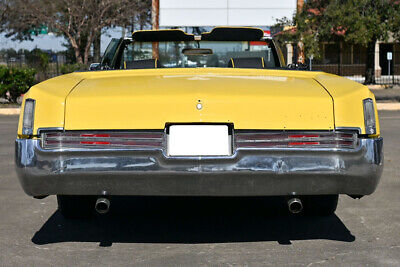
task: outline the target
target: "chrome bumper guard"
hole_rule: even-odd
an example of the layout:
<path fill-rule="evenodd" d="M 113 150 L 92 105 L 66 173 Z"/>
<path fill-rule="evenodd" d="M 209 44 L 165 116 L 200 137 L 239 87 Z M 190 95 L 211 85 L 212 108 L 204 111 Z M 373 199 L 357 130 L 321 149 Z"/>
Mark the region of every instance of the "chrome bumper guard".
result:
<path fill-rule="evenodd" d="M 203 196 L 252 196 L 337 194 L 366 195 L 373 193 L 380 179 L 383 168 L 383 139 L 359 138 L 357 147 L 350 149 L 333 149 L 329 148 L 309 149 L 283 148 L 262 148 L 236 147 L 234 154 L 228 157 L 201 157 L 177 158 L 165 156 L 162 149 L 150 147 L 146 149 L 67 149 L 63 148 L 51 149 L 43 149 L 40 139 L 16 139 L 15 161 L 17 173 L 22 186 L 28 195 L 39 196 L 59 194 L 76 195 L 99 195 L 105 190 L 111 195 L 165 195 L 186 196 L 190 195 Z"/>

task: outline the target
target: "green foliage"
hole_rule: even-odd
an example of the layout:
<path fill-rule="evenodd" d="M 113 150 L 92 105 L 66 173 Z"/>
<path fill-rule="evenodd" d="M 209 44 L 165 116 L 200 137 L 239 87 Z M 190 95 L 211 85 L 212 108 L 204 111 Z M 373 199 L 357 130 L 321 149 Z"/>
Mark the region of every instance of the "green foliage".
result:
<path fill-rule="evenodd" d="M 31 51 L 24 56 L 26 56 L 27 64 L 31 67 L 35 68 L 36 69 L 40 72 L 45 72 L 48 70 L 49 66 L 50 58 L 48 53 L 44 52 L 41 50 L 36 48 Z"/>
<path fill-rule="evenodd" d="M 395 4 L 391 10 L 390 8 L 390 12 L 389 19 L 390 30 L 393 34 L 393 36 L 396 40 L 400 41 L 400 1 L 398 1 L 396 5 Z"/>
<path fill-rule="evenodd" d="M 3 97 L 7 99 L 11 102 L 15 103 L 20 95 L 23 94 L 29 90 L 29 88 L 35 84 L 35 76 L 36 72 L 34 69 L 26 68 L 11 68 L 0 66 L 0 97 Z"/>
<path fill-rule="evenodd" d="M 87 69 L 86 65 L 80 64 L 65 64 L 61 66 L 60 71 L 62 74 L 66 74 L 81 70 L 87 70 Z"/>
<path fill-rule="evenodd" d="M 349 44 L 357 44 L 367 47 L 367 54 L 365 78 L 365 83 L 370 84 L 375 83 L 374 53 L 375 45 L 378 40 L 387 41 L 391 31 L 396 39 L 400 39 L 400 0 L 309 0 L 305 4 L 302 10 L 297 13 L 292 20 L 281 21 L 277 24 L 290 29 L 284 32 L 280 36 L 281 41 L 300 42 L 304 45 L 304 52 L 307 58 L 312 55 L 316 58 L 321 57 L 320 44 L 324 42 L 345 42 Z"/>
<path fill-rule="evenodd" d="M 286 41 L 297 42 L 303 42 L 306 56 L 314 55 L 314 57 L 320 56 L 319 45 L 322 42 L 344 42 L 366 46 L 372 42 L 379 40 L 387 40 L 389 36 L 389 32 L 394 29 L 393 25 L 395 22 L 399 23 L 400 15 L 399 3 L 394 0 L 311 0 L 306 2 L 302 11 L 297 13 L 292 20 L 281 20 L 278 24 L 291 28 L 291 30 L 284 31 L 280 37 Z M 397 16 L 399 19 L 392 19 Z"/>

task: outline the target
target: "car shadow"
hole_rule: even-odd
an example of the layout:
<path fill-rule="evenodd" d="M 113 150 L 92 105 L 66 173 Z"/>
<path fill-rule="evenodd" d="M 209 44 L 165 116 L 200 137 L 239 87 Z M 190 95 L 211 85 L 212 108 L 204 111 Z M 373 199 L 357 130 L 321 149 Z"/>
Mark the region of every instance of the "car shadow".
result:
<path fill-rule="evenodd" d="M 324 239 L 351 242 L 356 239 L 336 215 L 325 217 L 296 216 L 288 214 L 285 199 L 276 197 L 260 198 L 236 198 L 152 197 L 137 198 L 127 197 L 119 197 L 111 199 L 111 208 L 109 213 L 103 216 L 97 215 L 90 219 L 66 220 L 57 210 L 32 237 L 32 242 L 39 245 L 62 242 L 99 242 L 101 246 L 110 246 L 114 243 L 211 243 L 238 242 L 275 241 L 283 245 L 291 244 L 291 240 L 301 240 Z"/>

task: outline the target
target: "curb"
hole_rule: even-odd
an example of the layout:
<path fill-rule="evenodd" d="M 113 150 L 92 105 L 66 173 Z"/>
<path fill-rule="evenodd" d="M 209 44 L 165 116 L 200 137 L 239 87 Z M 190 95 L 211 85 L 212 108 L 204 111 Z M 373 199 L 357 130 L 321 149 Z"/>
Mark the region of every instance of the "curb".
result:
<path fill-rule="evenodd" d="M 395 103 L 379 103 L 378 101 L 377 105 L 377 109 L 380 110 L 390 110 L 394 111 L 396 110 L 400 110 L 400 104 L 399 102 Z"/>
<path fill-rule="evenodd" d="M 20 113 L 20 108 L 0 108 L 0 115 L 19 115 Z"/>
<path fill-rule="evenodd" d="M 394 111 L 396 110 L 400 110 L 400 102 L 396 103 L 379 103 L 378 101 L 377 105 L 377 109 L 380 110 L 390 110 Z M 0 108 L 0 115 L 19 115 L 20 113 L 20 108 Z"/>

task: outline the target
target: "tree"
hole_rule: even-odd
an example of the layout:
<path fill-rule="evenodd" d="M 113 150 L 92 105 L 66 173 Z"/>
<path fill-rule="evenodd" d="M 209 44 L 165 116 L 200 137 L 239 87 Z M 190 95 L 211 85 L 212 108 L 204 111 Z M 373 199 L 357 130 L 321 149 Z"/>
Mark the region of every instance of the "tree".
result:
<path fill-rule="evenodd" d="M 49 68 L 50 58 L 49 54 L 37 48 L 36 48 L 31 51 L 27 53 L 26 54 L 25 56 L 27 65 L 31 68 L 33 68 L 37 71 L 38 79 L 40 79 L 44 80 L 48 78 L 47 72 Z"/>
<path fill-rule="evenodd" d="M 365 84 L 375 83 L 375 65 L 374 61 L 375 45 L 378 40 L 388 40 L 390 30 L 393 30 L 393 15 L 400 5 L 399 0 L 310 0 L 305 3 L 302 11 L 295 14 L 293 20 L 283 21 L 279 22 L 288 26 L 292 26 L 291 30 L 284 33 L 281 37 L 293 41 L 301 41 L 304 45 L 306 56 L 312 55 L 316 57 L 320 56 L 319 44 L 323 42 L 345 42 L 353 44 L 359 44 L 367 47 L 367 55 L 365 77 Z"/>
<path fill-rule="evenodd" d="M 400 40 L 400 0 L 396 0 L 394 4 L 395 4 L 393 8 L 390 11 L 390 25 L 391 29 L 390 29 L 393 34 L 394 39 L 396 40 Z"/>
<path fill-rule="evenodd" d="M 16 0 L 12 1 L 3 1 L 3 9 L 7 10 L 7 17 L 2 23 L 2 29 L 7 31 L 7 36 L 20 40 L 31 40 L 35 29 L 46 27 L 51 31 L 57 34 L 65 37 L 74 50 L 75 56 L 78 63 L 87 65 L 91 47 L 94 41 L 101 33 L 103 29 L 116 26 L 123 26 L 128 25 L 130 19 L 147 6 L 149 9 L 149 0 L 60 0 L 56 1 L 52 0 Z"/>

